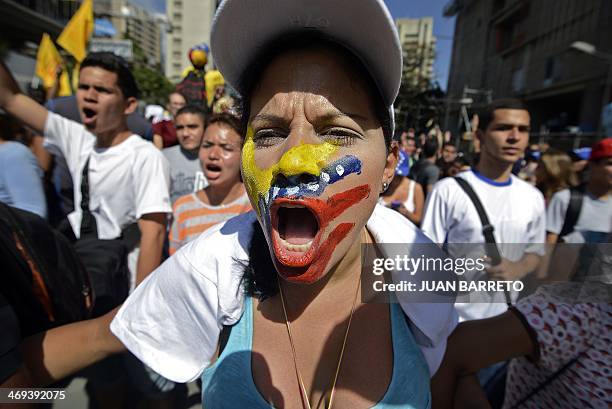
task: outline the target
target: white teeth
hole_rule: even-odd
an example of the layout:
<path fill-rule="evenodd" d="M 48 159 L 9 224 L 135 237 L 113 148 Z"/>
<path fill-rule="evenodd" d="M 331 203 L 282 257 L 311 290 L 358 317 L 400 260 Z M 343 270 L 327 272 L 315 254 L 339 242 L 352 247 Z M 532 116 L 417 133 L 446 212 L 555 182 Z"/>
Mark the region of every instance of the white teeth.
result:
<path fill-rule="evenodd" d="M 287 193 L 287 194 L 292 195 L 297 194 L 299 191 L 299 187 L 291 187 L 286 189 Z"/>
<path fill-rule="evenodd" d="M 311 184 L 307 186 L 308 189 L 312 191 L 317 191 L 319 188 L 319 184 Z"/>
<path fill-rule="evenodd" d="M 329 182 L 330 178 L 329 174 L 325 173 L 326 172 L 321 172 L 321 178 L 325 183 Z"/>
<path fill-rule="evenodd" d="M 304 244 L 299 245 L 295 244 L 292 244 L 283 239 L 279 237 L 280 242 L 287 250 L 297 252 L 305 252 L 309 250 L 312 244 L 312 240 Z"/>
<path fill-rule="evenodd" d="M 336 168 L 336 172 L 337 172 L 339 176 L 342 176 L 344 172 L 344 169 L 342 165 L 337 165 Z"/>

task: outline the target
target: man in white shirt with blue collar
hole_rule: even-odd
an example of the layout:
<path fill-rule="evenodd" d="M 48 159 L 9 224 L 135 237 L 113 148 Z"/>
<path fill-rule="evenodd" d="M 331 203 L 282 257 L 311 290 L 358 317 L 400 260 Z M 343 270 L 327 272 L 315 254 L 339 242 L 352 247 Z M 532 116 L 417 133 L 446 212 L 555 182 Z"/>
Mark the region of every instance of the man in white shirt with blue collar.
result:
<path fill-rule="evenodd" d="M 520 101 L 508 99 L 495 101 L 480 115 L 481 127 L 476 133 L 481 143 L 481 152 L 478 164 L 469 171 L 463 172 L 457 176 L 468 182 L 480 200 L 494 230 L 494 237 L 501 256 L 501 262 L 482 271 L 466 274 L 466 280 L 519 280 L 536 269 L 544 252 L 545 232 L 545 206 L 543 196 L 537 189 L 511 174 L 513 164 L 521 158 L 529 142 L 530 114 Z M 478 244 L 485 243 L 482 223 L 475 206 L 456 180 L 447 177 L 436 184 L 428 197 L 421 228 L 434 242 L 446 245 L 453 243 Z M 508 306 L 503 293 L 478 294 L 478 302 L 456 304 L 461 320 L 487 318 L 504 312 Z M 452 254 L 458 258 L 466 254 Z M 514 299 L 518 294 L 512 293 Z"/>

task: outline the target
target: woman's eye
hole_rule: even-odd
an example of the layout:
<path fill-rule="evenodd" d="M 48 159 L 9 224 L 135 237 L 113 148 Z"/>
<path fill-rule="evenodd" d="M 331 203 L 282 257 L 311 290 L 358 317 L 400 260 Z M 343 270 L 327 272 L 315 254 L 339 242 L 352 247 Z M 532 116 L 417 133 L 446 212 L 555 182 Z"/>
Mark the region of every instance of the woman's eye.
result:
<path fill-rule="evenodd" d="M 255 132 L 253 138 L 256 147 L 269 147 L 277 144 L 282 142 L 286 138 L 286 134 L 279 130 L 273 129 L 264 129 Z"/>
<path fill-rule="evenodd" d="M 327 130 L 320 134 L 321 138 L 322 138 L 331 143 L 336 144 L 342 146 L 349 146 L 355 143 L 357 140 L 363 138 L 358 133 L 344 129 L 334 128 Z"/>

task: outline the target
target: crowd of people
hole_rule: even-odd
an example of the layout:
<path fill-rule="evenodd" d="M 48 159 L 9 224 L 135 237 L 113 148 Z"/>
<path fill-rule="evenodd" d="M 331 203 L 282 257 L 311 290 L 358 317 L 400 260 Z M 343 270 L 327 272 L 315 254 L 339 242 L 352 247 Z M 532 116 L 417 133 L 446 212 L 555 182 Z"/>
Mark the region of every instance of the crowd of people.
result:
<path fill-rule="evenodd" d="M 261 15 L 258 3 L 224 0 L 215 17 L 211 41 L 217 69 L 194 95 L 179 84 L 154 120 L 137 114 L 139 89 L 126 61 L 110 52 L 91 53 L 81 62 L 77 94 L 40 103 L 22 93 L 6 67 L 0 63 L 0 249 L 8 269 L 0 294 L 0 388 L 64 386 L 71 376 L 85 376 L 91 407 L 185 407 L 185 383 L 199 380 L 204 408 L 266 407 L 311 408 L 590 407 L 611 406 L 610 386 L 612 309 L 606 285 L 612 283 L 610 244 L 612 237 L 612 138 L 602 138 L 587 152 L 565 152 L 530 142 L 530 111 L 517 99 L 497 99 L 481 110 L 472 145 L 464 146 L 436 127 L 430 130 L 395 129 L 393 103 L 400 87 L 402 53 L 393 22 L 382 0 L 355 0 L 350 16 L 329 7 L 327 0 L 297 1 L 270 1 L 274 12 Z M 389 294 L 385 304 L 366 300 L 365 244 L 383 256 L 389 244 L 401 244 L 413 256 L 467 258 L 474 245 L 482 245 L 487 268 L 464 273 L 464 280 L 543 281 L 530 296 L 516 291 L 479 293 L 476 301 L 460 297 L 446 302 L 413 302 L 408 294 Z M 573 262 L 558 248 L 572 244 L 581 251 Z M 207 45 L 193 50 L 200 69 L 206 64 Z M 241 101 L 225 92 L 225 80 L 234 87 Z M 301 18 L 314 8 L 322 13 L 321 19 Z M 367 24 L 378 37 L 360 28 Z"/>

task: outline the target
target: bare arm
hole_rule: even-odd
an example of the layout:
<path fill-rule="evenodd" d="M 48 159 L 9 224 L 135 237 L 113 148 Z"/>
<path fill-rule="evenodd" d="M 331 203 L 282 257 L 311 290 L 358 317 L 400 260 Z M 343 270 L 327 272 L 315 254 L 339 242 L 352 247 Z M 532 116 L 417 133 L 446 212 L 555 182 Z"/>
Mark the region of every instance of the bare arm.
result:
<path fill-rule="evenodd" d="M 143 281 L 150 273 L 160 265 L 163 246 L 165 237 L 166 213 L 152 213 L 143 215 L 138 221 L 138 225 L 141 233 L 140 246 L 140 252 L 137 266 L 136 285 Z"/>
<path fill-rule="evenodd" d="M 162 136 L 158 135 L 159 134 L 154 134 L 153 137 L 153 143 L 158 149 L 162 150 L 163 148 L 163 140 Z"/>
<path fill-rule="evenodd" d="M 31 149 L 37 159 L 38 163 L 45 173 L 49 172 L 51 169 L 53 160 L 53 156 L 45 149 L 43 144 L 44 138 L 40 135 L 34 135 L 32 143 Z"/>
<path fill-rule="evenodd" d="M 418 226 L 421 222 L 423 214 L 424 206 L 424 195 L 422 187 L 417 183 L 415 181 L 414 194 L 413 198 L 414 202 L 414 211 L 410 212 L 406 209 L 404 215 L 411 221 Z"/>
<path fill-rule="evenodd" d="M 434 408 L 448 408 L 453 407 L 454 394 L 458 385 L 458 379 L 464 376 L 474 374 L 479 370 L 498 362 L 521 356 L 532 355 L 536 352 L 536 346 L 533 342 L 528 330 L 514 312 L 508 311 L 503 314 L 492 318 L 468 321 L 459 324 L 449 338 L 446 352 L 441 366 L 432 380 L 432 395 Z"/>
<path fill-rule="evenodd" d="M 109 326 L 117 311 L 116 309 L 101 317 L 85 321 L 64 325 L 29 337 L 22 341 L 20 348 L 24 363 L 21 375 L 11 381 L 13 387 L 39 387 L 48 385 L 100 360 L 110 355 L 123 351 L 124 347 L 116 337 L 111 333 Z"/>
<path fill-rule="evenodd" d="M 0 107 L 39 133 L 43 133 L 48 113 L 47 109 L 30 98 L 20 93 L 19 87 L 3 62 L 0 62 Z"/>
<path fill-rule="evenodd" d="M 491 277 L 506 280 L 520 280 L 530 273 L 537 270 L 542 257 L 533 253 L 526 253 L 521 260 L 515 262 L 502 258 L 502 262 L 494 266 L 490 266 L 486 270 Z"/>

